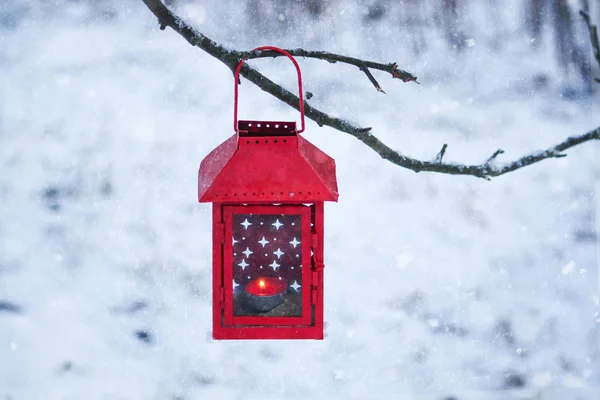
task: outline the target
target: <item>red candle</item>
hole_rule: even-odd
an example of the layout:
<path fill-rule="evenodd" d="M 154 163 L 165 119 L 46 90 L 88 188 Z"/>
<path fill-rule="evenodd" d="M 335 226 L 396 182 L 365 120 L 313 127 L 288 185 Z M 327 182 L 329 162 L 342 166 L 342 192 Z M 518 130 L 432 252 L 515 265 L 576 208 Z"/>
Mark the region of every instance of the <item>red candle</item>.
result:
<path fill-rule="evenodd" d="M 252 281 L 247 284 L 246 289 L 247 293 L 257 296 L 272 296 L 280 294 L 287 290 L 287 285 L 286 280 L 272 277 L 260 277 Z"/>

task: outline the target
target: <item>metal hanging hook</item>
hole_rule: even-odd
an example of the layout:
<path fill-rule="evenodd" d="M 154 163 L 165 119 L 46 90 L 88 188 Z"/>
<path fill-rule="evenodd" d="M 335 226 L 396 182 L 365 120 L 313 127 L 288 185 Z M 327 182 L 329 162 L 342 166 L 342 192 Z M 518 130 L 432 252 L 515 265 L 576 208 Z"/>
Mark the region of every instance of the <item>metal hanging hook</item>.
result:
<path fill-rule="evenodd" d="M 305 117 L 303 95 L 301 71 L 297 62 L 293 56 L 283 49 L 272 46 L 260 46 L 252 50 L 255 51 L 261 51 L 268 50 L 280 53 L 288 57 L 294 65 L 296 69 L 298 78 L 299 94 L 299 105 L 301 117 L 301 129 L 296 131 L 301 134 L 305 129 Z M 239 73 L 246 59 L 242 59 L 237 66 L 234 75 L 234 131 L 238 134 L 238 91 Z"/>

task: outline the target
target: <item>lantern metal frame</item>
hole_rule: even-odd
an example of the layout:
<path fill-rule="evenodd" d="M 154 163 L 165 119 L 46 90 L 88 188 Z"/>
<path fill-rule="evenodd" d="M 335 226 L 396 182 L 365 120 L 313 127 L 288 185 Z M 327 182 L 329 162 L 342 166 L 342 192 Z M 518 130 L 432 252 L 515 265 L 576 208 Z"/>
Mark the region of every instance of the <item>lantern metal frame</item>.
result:
<path fill-rule="evenodd" d="M 308 206 L 304 206 L 300 203 L 275 206 L 250 204 L 244 205 L 217 203 L 213 204 L 213 242 L 213 321 L 213 339 L 323 339 L 323 296 L 324 292 L 323 271 L 324 267 L 323 258 L 324 208 L 323 202 L 316 202 Z M 233 296 L 231 284 L 232 269 L 231 246 L 231 214 L 237 211 L 246 214 L 289 214 L 296 215 L 300 212 L 303 216 L 302 241 L 303 260 L 302 313 L 302 317 L 245 317 L 233 315 Z"/>

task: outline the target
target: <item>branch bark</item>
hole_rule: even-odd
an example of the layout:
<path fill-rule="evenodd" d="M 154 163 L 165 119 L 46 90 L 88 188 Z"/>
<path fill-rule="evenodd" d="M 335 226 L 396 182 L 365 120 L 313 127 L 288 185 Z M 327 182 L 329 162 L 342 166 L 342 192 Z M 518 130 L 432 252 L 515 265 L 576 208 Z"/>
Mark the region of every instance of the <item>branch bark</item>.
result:
<path fill-rule="evenodd" d="M 428 171 L 456 175 L 469 175 L 486 179 L 502 175 L 549 158 L 565 157 L 563 152 L 572 147 L 591 140 L 600 140 L 600 127 L 581 135 L 571 137 L 548 149 L 531 153 L 513 161 L 498 165 L 495 158 L 503 152 L 497 151 L 481 164 L 473 165 L 441 162 L 447 148 L 446 144 L 433 160 L 429 161 L 415 159 L 404 155 L 388 146 L 371 133 L 371 127 L 362 127 L 347 120 L 327 114 L 305 102 L 305 116 L 314 121 L 320 126 L 328 126 L 353 136 L 372 149 L 384 159 L 415 172 Z M 142 0 L 157 18 L 161 29 L 169 27 L 179 34 L 193 46 L 198 47 L 222 62 L 233 72 L 239 60 L 282 56 L 278 53 L 267 51 L 239 51 L 227 49 L 190 26 L 172 12 L 159 0 Z M 334 63 L 338 62 L 353 65 L 363 71 L 378 90 L 383 91 L 369 70 L 378 70 L 386 72 L 405 82 L 413 81 L 417 82 L 417 78 L 408 72 L 399 69 L 396 63 L 385 64 L 319 51 L 310 51 L 302 49 L 289 49 L 288 52 L 294 56 L 319 59 Z M 266 92 L 299 111 L 299 98 L 245 63 L 240 74 Z"/>

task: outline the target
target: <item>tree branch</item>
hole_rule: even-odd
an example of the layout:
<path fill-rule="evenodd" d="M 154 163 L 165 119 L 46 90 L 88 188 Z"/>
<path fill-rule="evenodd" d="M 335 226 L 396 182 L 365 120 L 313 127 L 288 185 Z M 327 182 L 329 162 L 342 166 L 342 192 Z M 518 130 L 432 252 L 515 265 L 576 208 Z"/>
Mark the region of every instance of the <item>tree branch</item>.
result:
<path fill-rule="evenodd" d="M 418 83 L 417 78 L 408 72 L 398 68 L 398 64 L 394 63 L 386 64 L 369 61 L 322 51 L 311 51 L 297 48 L 299 49 L 286 49 L 287 52 L 296 57 L 311 58 L 323 60 L 333 63 L 339 62 L 355 66 L 365 73 L 369 79 L 374 85 L 378 91 L 383 91 L 369 70 L 370 69 L 383 71 L 391 74 L 393 78 L 401 79 L 404 83 L 413 81 Z M 236 52 L 236 55 L 245 60 L 270 57 L 279 57 L 283 54 L 273 51 L 249 51 L 245 52 Z"/>
<path fill-rule="evenodd" d="M 368 68 L 364 67 L 360 67 L 361 71 L 364 72 L 367 77 L 374 86 L 378 92 L 380 92 L 385 94 L 387 93 L 383 90 L 378 82 L 371 73 Z"/>
<path fill-rule="evenodd" d="M 488 158 L 485 164 L 488 165 L 493 161 L 495 160 L 497 156 L 504 153 L 504 150 L 500 149 L 498 149 Z"/>
<path fill-rule="evenodd" d="M 501 153 L 497 150 L 484 164 L 474 165 L 443 163 L 442 159 L 447 146 L 444 146 L 433 161 L 425 161 L 414 159 L 392 149 L 372 134 L 370 127 L 361 127 L 349 121 L 325 113 L 305 102 L 305 116 L 321 126 L 328 126 L 353 136 L 375 151 L 384 159 L 415 172 L 428 171 L 456 175 L 470 175 L 486 179 L 504 174 L 538 162 L 548 158 L 556 158 L 565 156 L 562 152 L 572 147 L 591 140 L 600 140 L 600 127 L 582 135 L 570 137 L 549 149 L 528 154 L 514 161 L 499 165 L 492 165 L 492 161 Z M 198 47 L 221 61 L 233 71 L 240 59 L 248 59 L 279 56 L 278 53 L 267 51 L 249 51 L 243 52 L 227 49 L 191 27 L 174 14 L 158 0 L 142 0 L 158 19 L 161 28 L 168 26 L 178 33 L 192 45 Z M 322 59 L 333 63 L 340 62 L 355 65 L 364 72 L 369 69 L 381 70 L 390 73 L 392 77 L 408 82 L 417 80 L 411 73 L 398 69 L 397 63 L 383 64 L 324 52 L 308 51 L 300 49 L 289 49 L 289 53 L 295 56 Z M 297 96 L 272 81 L 245 63 L 241 70 L 241 75 L 268 93 L 294 108 L 299 110 L 299 100 Z M 373 85 L 378 86 L 377 80 Z"/>
<path fill-rule="evenodd" d="M 436 155 L 435 162 L 440 163 L 442 163 L 443 156 L 444 156 L 448 146 L 447 144 L 444 144 L 441 149 L 439 153 Z"/>

